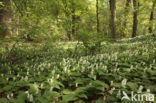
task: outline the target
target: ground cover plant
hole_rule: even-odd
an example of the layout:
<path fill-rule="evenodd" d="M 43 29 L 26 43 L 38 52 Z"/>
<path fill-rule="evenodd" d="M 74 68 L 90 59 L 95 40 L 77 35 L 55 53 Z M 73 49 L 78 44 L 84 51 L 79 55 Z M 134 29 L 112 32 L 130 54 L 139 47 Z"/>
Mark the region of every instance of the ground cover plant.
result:
<path fill-rule="evenodd" d="M 82 51 L 80 51 L 79 57 L 74 57 L 69 53 L 74 52 L 74 48 L 69 50 L 67 49 L 59 49 L 63 47 L 60 44 L 60 47 L 55 47 L 55 50 L 48 49 L 44 50 L 42 46 L 36 46 L 35 51 L 32 45 L 19 43 L 16 47 L 8 50 L 5 48 L 1 48 L 0 69 L 0 103 L 70 103 L 68 102 L 75 103 L 106 103 L 128 103 L 131 101 L 121 101 L 122 95 L 122 91 L 125 91 L 130 94 L 130 91 L 145 93 L 149 92 L 155 94 L 156 76 L 156 55 L 155 36 L 151 35 L 148 35 L 132 39 L 121 40 L 114 43 L 103 43 L 102 46 L 101 53 L 93 55 L 84 55 Z M 144 39 L 141 42 L 140 39 Z M 73 44 L 74 47 L 77 44 Z M 26 46 L 19 46 L 24 45 Z"/>

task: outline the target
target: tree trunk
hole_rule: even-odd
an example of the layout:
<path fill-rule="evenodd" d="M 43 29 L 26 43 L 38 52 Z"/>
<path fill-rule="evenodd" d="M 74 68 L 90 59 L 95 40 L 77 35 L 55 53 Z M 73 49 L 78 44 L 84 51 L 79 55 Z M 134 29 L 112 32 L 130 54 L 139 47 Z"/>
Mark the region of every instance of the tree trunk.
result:
<path fill-rule="evenodd" d="M 71 13 L 72 19 L 71 17 L 72 21 L 70 22 L 72 22 L 71 26 L 73 27 L 71 28 L 72 30 L 71 29 L 73 38 L 75 37 L 75 32 L 76 34 L 75 27 L 76 20 L 75 9 L 75 3 L 73 2 L 71 2 L 71 6 L 72 4 L 71 9 Z"/>
<path fill-rule="evenodd" d="M 153 32 L 152 27 L 153 29 L 153 24 L 154 14 L 154 10 L 156 2 L 153 1 L 153 4 L 150 16 L 149 22 L 150 24 L 149 29 L 149 33 L 152 33 Z"/>
<path fill-rule="evenodd" d="M 115 40 L 116 36 L 116 0 L 110 0 L 110 8 L 111 14 L 110 25 L 112 38 L 114 38 Z"/>
<path fill-rule="evenodd" d="M 97 20 L 97 33 L 100 32 L 100 28 L 99 19 L 99 5 L 98 7 L 99 2 L 100 1 L 96 0 L 96 8 Z"/>
<path fill-rule="evenodd" d="M 72 35 L 74 38 L 75 34 L 75 10 L 72 10 Z"/>
<path fill-rule="evenodd" d="M 133 0 L 133 5 L 134 9 L 133 16 L 133 30 L 132 37 L 136 37 L 137 36 L 137 32 L 138 18 L 138 9 L 137 11 L 138 8 L 137 3 L 138 5 L 137 0 Z"/>
<path fill-rule="evenodd" d="M 67 31 L 67 36 L 69 41 L 71 41 L 71 36 L 69 31 Z"/>
<path fill-rule="evenodd" d="M 125 10 L 124 13 L 124 19 L 125 17 L 124 21 L 122 29 L 123 28 L 123 35 L 121 36 L 125 37 L 126 33 L 125 34 L 125 29 L 124 28 L 128 27 L 127 26 L 127 18 L 129 13 L 130 5 L 131 0 L 126 0 Z"/>
<path fill-rule="evenodd" d="M 2 3 L 3 1 L 4 6 L 5 4 L 6 9 L 1 9 L 0 12 L 0 36 L 4 36 L 2 37 L 6 36 L 10 36 L 12 34 L 11 29 L 11 20 L 12 22 L 11 13 L 11 5 L 10 0 L 0 0 Z"/>
<path fill-rule="evenodd" d="M 63 4 L 63 12 L 64 12 L 66 17 L 65 22 L 66 26 L 65 27 L 66 34 L 68 38 L 69 42 L 71 40 L 71 36 L 72 32 L 71 34 L 71 28 L 69 28 L 69 24 L 71 27 L 71 22 L 69 21 L 70 13 L 68 10 L 68 5 L 67 0 L 62 0 Z"/>

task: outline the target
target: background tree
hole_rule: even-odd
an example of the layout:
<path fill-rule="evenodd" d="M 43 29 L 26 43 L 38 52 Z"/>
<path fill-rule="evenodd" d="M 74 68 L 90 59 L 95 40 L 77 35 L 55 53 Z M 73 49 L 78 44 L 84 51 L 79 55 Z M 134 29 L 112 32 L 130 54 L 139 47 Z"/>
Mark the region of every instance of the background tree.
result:
<path fill-rule="evenodd" d="M 0 12 L 0 36 L 10 36 L 12 34 L 11 29 L 11 23 L 12 19 L 11 14 L 11 5 L 10 0 L 0 0 L 0 1 L 3 5 L 3 7 L 1 7 Z"/>
<path fill-rule="evenodd" d="M 133 30 L 132 37 L 136 37 L 137 36 L 137 32 L 138 20 L 138 4 L 139 4 L 137 0 L 133 0 L 133 6 L 134 10 L 133 15 Z"/>
<path fill-rule="evenodd" d="M 112 38 L 116 38 L 116 0 L 110 0 L 110 7 L 111 15 L 110 19 L 111 17 L 110 21 L 110 25 Z"/>
<path fill-rule="evenodd" d="M 153 23 L 154 15 L 154 11 L 156 3 L 156 1 L 154 0 L 153 1 L 153 3 L 150 16 L 149 22 L 150 20 L 149 25 L 150 23 L 149 32 L 150 33 L 154 32 L 153 31 L 152 29 L 153 27 Z"/>
<path fill-rule="evenodd" d="M 99 19 L 99 2 L 100 1 L 96 0 L 96 9 L 97 21 L 97 32 L 100 32 L 100 28 Z"/>
<path fill-rule="evenodd" d="M 127 32 L 126 30 L 127 26 L 127 21 L 130 9 L 130 4 L 131 0 L 126 0 L 125 8 L 124 13 L 124 17 L 123 30 L 123 37 L 125 37 Z"/>
<path fill-rule="evenodd" d="M 115 38 L 119 38 L 134 37 L 138 35 L 142 35 L 154 31 L 156 26 L 155 19 L 153 19 L 155 15 L 154 10 L 155 3 L 151 0 L 117 0 L 78 0 L 80 1 L 74 0 L 71 1 L 67 0 L 45 0 L 47 1 L 39 0 L 10 0 L 0 0 L 6 5 L 4 10 L 1 9 L 1 24 L 4 25 L 0 27 L 6 29 L 8 33 L 0 33 L 3 34 L 9 34 L 9 31 L 15 35 L 17 33 L 20 38 L 24 38 L 28 40 L 32 40 L 36 39 L 38 42 L 41 39 L 45 38 L 45 39 L 53 37 L 59 38 L 61 40 L 78 40 L 78 35 L 83 35 L 88 33 L 89 35 L 87 36 L 96 37 L 96 39 L 104 39 L 105 36 Z M 6 14 L 11 16 L 7 16 L 7 19 L 4 24 L 4 19 Z M 5 25 L 10 23 L 10 19 L 12 26 Z M 99 32 L 102 37 L 98 37 L 98 33 Z M 153 8 L 148 8 L 151 7 L 153 3 Z M 87 33 L 82 33 L 82 31 L 87 32 Z M 140 6 L 137 5 L 139 1 Z M 139 16 L 138 13 L 138 8 L 139 10 Z M 2 32 L 6 30 L 1 30 Z M 8 29 L 4 28 L 7 27 Z"/>

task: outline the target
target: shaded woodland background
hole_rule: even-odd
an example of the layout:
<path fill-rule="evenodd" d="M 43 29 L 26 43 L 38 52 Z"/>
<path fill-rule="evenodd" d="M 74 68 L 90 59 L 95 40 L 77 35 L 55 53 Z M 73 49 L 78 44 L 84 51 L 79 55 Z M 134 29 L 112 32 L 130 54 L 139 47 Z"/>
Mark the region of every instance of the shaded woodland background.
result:
<path fill-rule="evenodd" d="M 92 35 L 97 36 L 101 36 L 102 38 L 109 37 L 116 38 L 135 37 L 139 35 L 142 35 L 155 32 L 156 23 L 156 19 L 154 19 L 155 15 L 155 0 L 97 0 L 78 0 L 80 1 L 74 0 L 45 0 L 47 1 L 41 0 L 1 0 L 0 3 L 0 34 L 1 37 L 17 37 L 24 38 L 28 40 L 36 40 L 40 41 L 41 39 L 52 38 L 62 40 L 76 40 L 86 38 Z M 89 34 L 91 35 L 86 35 Z"/>

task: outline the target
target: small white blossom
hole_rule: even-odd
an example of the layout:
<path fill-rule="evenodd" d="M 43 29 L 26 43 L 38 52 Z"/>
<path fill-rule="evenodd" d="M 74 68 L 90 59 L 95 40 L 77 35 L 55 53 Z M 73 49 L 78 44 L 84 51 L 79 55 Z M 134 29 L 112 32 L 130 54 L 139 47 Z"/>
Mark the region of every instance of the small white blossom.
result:
<path fill-rule="evenodd" d="M 143 87 L 142 85 L 141 85 L 138 90 L 138 93 L 142 93 Z"/>
<path fill-rule="evenodd" d="M 123 79 L 121 83 L 122 87 L 124 87 L 124 89 L 127 83 L 127 79 Z"/>

